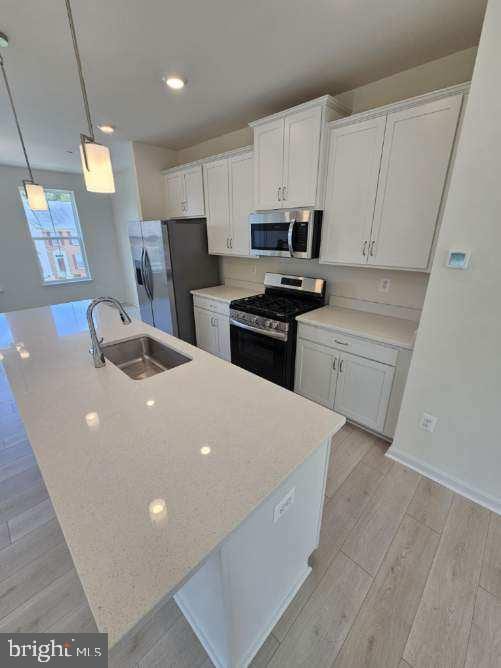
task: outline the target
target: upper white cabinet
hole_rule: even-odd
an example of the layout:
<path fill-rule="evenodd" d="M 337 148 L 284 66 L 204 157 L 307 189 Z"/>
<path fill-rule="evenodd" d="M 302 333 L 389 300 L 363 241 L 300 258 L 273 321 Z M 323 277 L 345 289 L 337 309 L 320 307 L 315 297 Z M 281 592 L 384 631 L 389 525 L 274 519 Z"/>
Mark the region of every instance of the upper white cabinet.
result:
<path fill-rule="evenodd" d="M 248 256 L 250 252 L 249 239 L 249 227 L 248 218 L 253 208 L 253 152 L 249 149 L 230 154 L 226 156 L 206 162 L 203 166 L 209 252 L 213 254 Z"/>
<path fill-rule="evenodd" d="M 453 146 L 462 100 L 461 96 L 452 96 L 388 115 L 381 163 L 380 180 L 376 203 L 371 244 L 368 256 L 368 264 L 423 269 L 427 267 Z"/>
<path fill-rule="evenodd" d="M 165 172 L 166 200 L 167 218 L 202 217 L 205 215 L 202 170 L 201 165 L 195 165 L 183 168 L 175 168 Z"/>
<path fill-rule="evenodd" d="M 323 199 L 326 123 L 345 114 L 345 110 L 333 97 L 325 96 L 305 104 L 250 124 L 254 131 L 254 209 L 261 210 L 301 207 L 322 207 Z"/>
<path fill-rule="evenodd" d="M 386 121 L 384 116 L 344 126 L 332 128 L 330 135 L 328 177 L 325 208 L 322 234 L 321 261 L 342 262 L 353 264 L 361 263 L 367 256 L 367 247 L 370 239 Z"/>
<path fill-rule="evenodd" d="M 325 205 L 320 261 L 326 263 L 357 264 L 425 271 L 429 266 L 434 238 L 453 150 L 465 88 L 459 88 L 454 94 L 447 95 L 443 92 L 365 113 L 330 125 L 329 152 Z"/>

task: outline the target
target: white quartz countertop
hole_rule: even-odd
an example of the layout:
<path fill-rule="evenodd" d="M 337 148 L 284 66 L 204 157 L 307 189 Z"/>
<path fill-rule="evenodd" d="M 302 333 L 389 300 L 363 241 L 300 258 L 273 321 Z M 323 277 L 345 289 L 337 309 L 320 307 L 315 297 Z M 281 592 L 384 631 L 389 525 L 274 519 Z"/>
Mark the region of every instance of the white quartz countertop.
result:
<path fill-rule="evenodd" d="M 192 290 L 192 294 L 211 299 L 224 302 L 229 303 L 233 300 L 245 298 L 258 294 L 260 290 L 251 290 L 244 288 L 240 288 L 223 285 L 200 289 Z"/>
<path fill-rule="evenodd" d="M 174 592 L 206 557 L 298 466 L 343 425 L 345 418 L 139 321 L 123 326 L 116 311 L 101 305 L 96 310 L 99 333 L 107 343 L 146 333 L 192 358 L 188 363 L 145 380 L 133 381 L 109 361 L 104 368 L 94 369 L 89 352 L 89 337 L 84 316 L 86 302 L 7 313 L 0 320 L 0 344 L 6 370 L 34 451 L 100 632 L 108 632 L 110 647 L 158 603 Z M 150 515 L 151 503 L 156 501 L 157 516 Z"/>
<path fill-rule="evenodd" d="M 359 310 L 348 309 L 331 306 L 326 306 L 301 315 L 296 318 L 298 322 L 325 329 L 331 329 L 373 340 L 382 343 L 407 349 L 413 349 L 418 323 L 410 320 L 376 314 Z"/>

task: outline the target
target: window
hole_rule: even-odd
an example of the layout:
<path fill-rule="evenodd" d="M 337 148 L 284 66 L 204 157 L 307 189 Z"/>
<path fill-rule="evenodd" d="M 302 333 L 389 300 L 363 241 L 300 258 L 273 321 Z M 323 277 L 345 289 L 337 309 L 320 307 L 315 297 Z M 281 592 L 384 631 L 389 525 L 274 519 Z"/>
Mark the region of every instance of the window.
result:
<path fill-rule="evenodd" d="M 57 189 L 45 189 L 49 211 L 32 211 L 28 204 L 24 189 L 20 188 L 21 198 L 29 229 L 37 255 L 43 282 L 47 285 L 82 281 L 91 279 L 73 191 Z"/>

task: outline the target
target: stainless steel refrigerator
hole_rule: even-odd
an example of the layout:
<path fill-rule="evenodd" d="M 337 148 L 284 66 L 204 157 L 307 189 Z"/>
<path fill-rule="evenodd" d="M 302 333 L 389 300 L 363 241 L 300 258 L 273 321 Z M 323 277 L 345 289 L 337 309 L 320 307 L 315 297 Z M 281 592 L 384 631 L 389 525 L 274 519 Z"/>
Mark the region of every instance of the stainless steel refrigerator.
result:
<path fill-rule="evenodd" d="M 189 220 L 143 221 L 129 223 L 129 234 L 141 315 L 142 320 L 164 331 L 191 343 L 195 343 L 195 328 L 191 290 L 220 284 L 218 258 L 208 254 L 206 220 L 201 218 Z"/>

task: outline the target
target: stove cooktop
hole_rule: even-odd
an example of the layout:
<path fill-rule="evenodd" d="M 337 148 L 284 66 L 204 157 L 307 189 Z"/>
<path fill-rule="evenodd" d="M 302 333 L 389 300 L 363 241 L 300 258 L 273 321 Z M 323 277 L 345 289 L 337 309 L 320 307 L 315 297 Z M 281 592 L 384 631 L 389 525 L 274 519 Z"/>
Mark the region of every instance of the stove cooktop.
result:
<path fill-rule="evenodd" d="M 298 315 L 320 307 L 323 303 L 293 296 L 279 296 L 275 294 L 266 293 L 232 301 L 230 305 L 231 309 L 242 311 L 265 317 L 283 321 L 292 321 Z"/>

